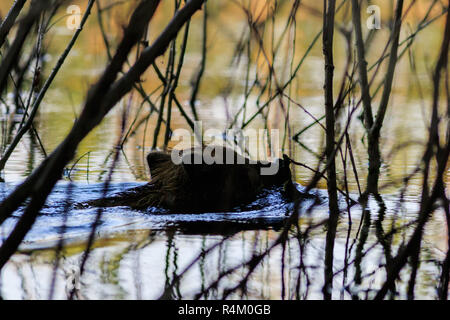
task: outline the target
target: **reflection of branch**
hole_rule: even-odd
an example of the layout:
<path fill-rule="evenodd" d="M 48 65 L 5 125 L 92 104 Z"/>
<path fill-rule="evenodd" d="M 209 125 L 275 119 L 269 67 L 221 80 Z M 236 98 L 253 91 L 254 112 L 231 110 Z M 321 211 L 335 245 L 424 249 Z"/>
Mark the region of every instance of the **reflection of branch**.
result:
<path fill-rule="evenodd" d="M 239 264 L 220 273 L 216 280 L 203 290 L 196 295 L 196 299 L 199 299 L 212 289 L 217 288 L 221 280 L 229 275 L 242 268 L 248 267 L 248 271 L 235 287 L 229 288 L 224 291 L 223 300 L 235 291 L 241 289 L 245 289 L 247 283 L 253 273 L 265 258 L 269 256 L 273 249 L 277 248 L 281 244 L 287 243 L 290 229 L 296 222 L 297 215 L 294 214 L 289 218 L 280 235 L 266 250 L 259 254 L 255 254 L 246 262 Z M 310 231 L 325 225 L 328 220 L 328 218 L 316 224 L 310 225 L 304 233 L 305 238 Z"/>
<path fill-rule="evenodd" d="M 84 272 L 86 264 L 93 246 L 95 240 L 95 236 L 97 232 L 97 228 L 100 226 L 101 220 L 103 213 L 104 208 L 98 207 L 96 214 L 95 219 L 91 226 L 91 231 L 89 235 L 85 251 L 84 251 L 80 265 L 79 274 L 80 279 Z M 120 152 L 118 151 L 120 150 L 119 146 L 124 134 L 127 117 L 127 112 L 125 111 L 122 116 L 121 127 L 120 134 L 117 141 L 115 150 L 111 166 L 110 166 L 107 178 L 103 186 L 102 194 L 102 198 L 106 198 L 112 178 L 113 173 L 119 159 Z M 69 300 L 72 300 L 77 292 L 76 291 L 76 286 L 74 286 L 71 291 L 69 295 Z"/>
<path fill-rule="evenodd" d="M 220 241 L 209 247 L 208 249 L 202 250 L 200 254 L 196 257 L 178 274 L 174 274 L 172 281 L 168 284 L 166 286 L 163 293 L 162 294 L 158 299 L 159 300 L 163 300 L 170 296 L 170 292 L 172 291 L 173 287 L 179 284 L 182 277 L 191 269 L 196 265 L 196 263 L 216 249 L 218 247 L 219 247 L 232 237 L 235 234 L 224 236 L 224 238 Z M 203 292 L 204 288 L 202 291 Z"/>
<path fill-rule="evenodd" d="M 66 232 L 67 228 L 67 224 L 70 207 L 72 203 L 73 189 L 74 185 L 71 181 L 67 188 L 65 201 L 64 206 L 62 213 L 63 215 L 62 220 L 62 225 L 59 232 L 59 238 L 60 238 L 56 247 L 56 251 L 52 273 L 52 279 L 50 285 L 48 300 L 52 300 L 54 295 L 55 288 L 57 275 L 57 271 L 59 268 L 63 250 L 64 246 L 64 236 Z"/>

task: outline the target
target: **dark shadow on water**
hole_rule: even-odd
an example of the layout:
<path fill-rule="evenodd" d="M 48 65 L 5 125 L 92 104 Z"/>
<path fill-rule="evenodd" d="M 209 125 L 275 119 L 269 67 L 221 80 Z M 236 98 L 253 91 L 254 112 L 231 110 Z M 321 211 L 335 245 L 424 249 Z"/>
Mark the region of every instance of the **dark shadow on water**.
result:
<path fill-rule="evenodd" d="M 231 235 L 240 231 L 257 230 L 272 230 L 279 231 L 293 211 L 293 203 L 288 203 L 282 193 L 282 189 L 278 188 L 264 191 L 253 203 L 237 208 L 232 212 L 183 214 L 169 212 L 161 208 L 152 207 L 145 210 L 134 210 L 127 207 L 118 207 L 104 208 L 99 230 L 99 234 L 137 229 L 145 229 L 157 231 L 164 231 L 169 230 L 184 234 L 213 235 Z M 97 208 L 72 208 L 68 214 L 66 224 L 62 225 L 63 221 L 61 211 L 66 201 L 67 183 L 60 183 L 55 187 L 32 230 L 27 236 L 28 242 L 56 239 L 63 227 L 65 231 L 64 238 L 81 238 L 89 234 L 91 225 L 96 213 Z M 73 203 L 87 201 L 101 197 L 103 184 L 73 184 Z M 128 189 L 144 185 L 144 183 L 115 183 L 110 186 L 108 196 Z M 22 213 L 20 208 L 5 224 L 7 230 L 13 226 Z M 305 194 L 305 205 L 311 205 L 316 203 L 317 195 L 311 194 Z M 0 200 L 6 196 L 15 186 L 11 185 L 4 185 L 0 192 Z M 302 187 L 298 185 L 298 190 L 302 191 Z"/>
<path fill-rule="evenodd" d="M 254 219 L 249 219 L 245 222 L 241 221 L 188 221 L 176 222 L 168 226 L 166 230 L 175 230 L 183 234 L 200 235 L 232 235 L 241 231 L 262 230 L 269 230 L 280 231 L 285 224 L 286 219 L 281 218 L 279 219 L 274 219 L 256 218 Z"/>

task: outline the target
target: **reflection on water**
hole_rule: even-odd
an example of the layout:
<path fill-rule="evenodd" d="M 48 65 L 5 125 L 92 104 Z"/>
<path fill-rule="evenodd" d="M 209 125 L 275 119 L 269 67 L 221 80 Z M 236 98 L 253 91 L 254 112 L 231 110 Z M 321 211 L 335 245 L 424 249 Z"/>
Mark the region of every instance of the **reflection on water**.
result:
<path fill-rule="evenodd" d="M 84 274 L 79 278 L 79 267 L 91 226 L 95 219 L 96 209 L 71 210 L 66 219 L 64 246 L 56 279 L 55 298 L 65 299 L 74 287 L 78 289 L 77 297 L 83 299 L 125 299 L 194 298 L 205 289 L 203 298 L 222 298 L 229 288 L 236 287 L 249 270 L 240 265 L 263 253 L 264 258 L 249 278 L 244 298 L 256 299 L 304 298 L 317 299 L 322 298 L 324 240 L 325 230 L 323 225 L 316 228 L 309 228 L 320 223 L 328 216 L 326 200 L 314 206 L 314 201 L 307 200 L 302 204 L 298 228 L 292 226 L 285 246 L 271 247 L 281 233 L 280 229 L 293 209 L 291 204 L 283 202 L 280 194 L 274 191 L 240 212 L 221 214 L 166 214 L 154 208 L 145 213 L 124 208 L 107 208 L 103 213 L 100 226 L 97 230 L 96 241 Z M 362 221 L 361 208 L 354 206 L 351 210 L 351 221 L 343 214 L 339 224 L 335 250 L 335 296 L 348 299 L 353 296 L 368 297 L 382 284 L 385 274 L 384 263 L 387 254 L 393 256 L 412 227 L 407 225 L 414 221 L 418 198 L 411 198 L 399 208 L 395 197 L 384 197 L 386 209 L 382 212 L 374 200 Z M 61 209 L 67 196 L 67 184 L 59 184 L 55 189 L 45 209 L 18 252 L 2 271 L 0 294 L 7 299 L 47 299 L 51 285 L 56 249 L 64 219 Z M 428 225 L 422 249 L 421 264 L 417 280 L 416 298 L 436 299 L 436 288 L 440 272 L 440 263 L 445 255 L 445 217 L 438 213 Z M 73 187 L 74 202 L 98 197 L 102 191 L 102 184 L 89 185 L 77 184 Z M 408 276 L 397 282 L 398 298 L 405 298 Z M 118 192 L 137 184 L 113 184 L 110 191 Z M 2 231 L 4 235 L 17 218 L 12 217 Z M 401 232 L 385 238 L 391 228 L 401 228 Z M 228 298 L 239 299 L 242 293 L 236 290 Z M 357 232 L 364 241 L 354 240 Z M 324 200 L 323 194 L 319 193 L 319 197 Z M 261 208 L 259 201 L 265 201 Z M 222 280 L 213 286 L 218 278 Z M 259 210 L 251 209 L 260 206 Z"/>
<path fill-rule="evenodd" d="M 245 298 L 322 298 L 324 249 L 326 230 L 320 223 L 328 216 L 326 202 L 309 209 L 311 203 L 303 203 L 298 227 L 292 226 L 285 246 L 270 247 L 280 235 L 280 228 L 292 211 L 292 205 L 283 203 L 276 194 L 269 194 L 264 205 L 231 214 L 167 215 L 155 210 L 141 212 L 118 208 L 105 209 L 86 271 L 80 279 L 78 275 L 80 263 L 96 210 L 71 210 L 66 220 L 64 249 L 57 275 L 55 298 L 65 299 L 75 285 L 79 298 L 121 299 L 192 298 L 222 278 L 201 298 L 220 298 L 246 276 L 247 269 L 239 265 L 269 250 L 248 280 Z M 373 199 L 369 210 L 363 214 L 357 205 L 341 214 L 336 241 L 334 297 L 370 297 L 384 280 L 386 264 L 410 234 L 418 211 L 418 194 L 416 188 L 420 183 L 420 177 L 414 177 L 401 205 L 397 196 L 402 177 L 413 170 L 422 155 L 431 102 L 418 95 L 418 78 L 425 97 L 429 97 L 428 70 L 438 51 L 442 21 L 438 20 L 423 31 L 411 48 L 409 61 L 404 56 L 397 68 L 395 85 L 382 133 L 383 166 L 381 184 L 399 181 L 384 191 L 385 210 Z M 107 170 L 112 160 L 111 153 L 120 133 L 121 112 L 129 107 L 130 115 L 127 125 L 140 124 L 130 136 L 114 170 L 110 192 L 116 192 L 149 180 L 144 158 L 152 144 L 156 115 L 146 121 L 146 112 L 138 112 L 142 101 L 136 95 L 125 98 L 83 142 L 74 160 L 65 171 L 64 182 L 58 185 L 21 249 L 3 269 L 0 278 L 0 295 L 7 299 L 43 299 L 49 296 L 55 252 L 64 218 L 63 210 L 69 178 L 74 181 L 73 202 L 100 197 Z M 231 60 L 233 51 L 246 25 L 246 16 L 230 1 L 210 1 L 209 14 L 207 67 L 197 102 L 198 114 L 205 128 L 226 129 L 245 103 L 247 117 L 257 110 L 258 94 L 246 94 L 246 71 L 249 66 L 251 83 L 261 67 L 260 58 Z M 79 113 L 89 87 L 108 61 L 94 14 L 43 103 L 34 123 L 46 152 L 53 150 L 67 133 Z M 436 299 L 436 288 L 448 240 L 444 217 L 439 211 L 428 224 L 420 256 L 421 264 L 417 279 L 416 298 Z M 323 59 L 320 40 L 313 48 L 289 90 L 292 97 L 303 105 L 315 119 L 323 116 Z M 35 137 L 27 134 L 12 155 L 2 175 L 8 184 L 0 184 L 1 198 L 43 161 L 43 153 Z M 314 19 L 313 10 L 300 9 L 294 41 L 289 42 L 275 64 L 285 71 L 279 76 L 290 77 L 284 57 L 289 55 L 295 42 L 295 61 L 299 60 L 322 27 L 320 19 Z M 185 61 L 176 93 L 181 103 L 189 110 L 190 82 L 200 62 L 202 16 L 198 15 L 192 20 L 192 30 Z M 286 143 L 283 152 L 291 154 L 292 158 L 315 168 L 324 145 L 323 130 L 317 125 L 302 133 L 299 145 Z M 360 184 L 364 184 L 367 167 L 367 159 L 364 130 L 356 118 L 349 132 Z M 71 36 L 61 21 L 52 28 L 47 64 L 52 67 Z M 255 129 L 266 127 L 284 129 L 278 101 L 273 100 L 264 119 L 259 116 L 248 126 Z M 285 99 L 293 134 L 307 127 L 314 121 L 300 108 Z M 109 37 L 113 39 L 119 34 L 128 9 L 119 5 L 105 17 Z M 13 124 L 17 127 L 22 117 L 5 113 L 5 103 L 0 103 L 0 141 L 7 140 Z M 368 52 L 368 60 L 374 62 L 384 47 L 389 30 L 381 29 Z M 340 79 L 347 53 L 338 33 L 336 44 L 336 82 Z M 156 16 L 153 39 L 173 12 L 167 1 Z M 415 28 L 427 8 L 426 1 L 418 1 L 419 5 L 413 7 L 408 21 Z M 402 272 L 396 288 L 399 298 L 406 298 L 409 267 Z M 149 93 L 161 84 L 153 70 L 145 74 L 143 85 Z M 311 177 L 311 171 L 302 167 L 295 167 L 296 181 L 305 184 Z M 188 127 L 175 108 L 172 115 L 172 129 Z M 17 221 L 20 211 L 0 229 L 2 239 Z M 358 181 L 349 174 L 349 188 L 357 199 Z M 301 1 L 320 11 L 322 4 L 316 1 Z M 416 75 L 411 77 L 411 59 L 415 61 Z M 342 180 L 345 168 L 338 165 L 338 176 Z M 163 69 L 166 57 L 158 59 L 157 64 Z M 10 4 L 2 1 L 0 8 L 3 13 Z M 235 291 L 228 298 L 240 298 L 240 291 Z M 402 40 L 412 31 L 403 29 Z M 178 282 L 176 277 L 187 268 L 186 272 Z M 237 123 L 245 123 L 242 112 Z M 6 104 L 15 98 L 9 94 Z M 384 7 L 382 1 L 371 1 Z M 83 7 L 86 1 L 76 1 Z"/>
<path fill-rule="evenodd" d="M 209 9 L 210 15 L 207 66 L 197 102 L 197 111 L 205 129 L 225 130 L 231 123 L 235 115 L 239 114 L 237 124 L 244 123 L 257 109 L 257 100 L 261 106 L 268 97 L 264 95 L 260 98 L 257 90 L 246 95 L 246 89 L 256 78 L 264 76 L 264 65 L 255 56 L 251 62 L 244 56 L 234 60 L 233 51 L 242 35 L 240 27 L 245 29 L 246 20 L 240 8 L 231 2 L 211 1 Z M 431 62 L 429 58 L 437 55 L 443 19 L 439 19 L 421 31 L 413 45 L 409 54 L 414 56 L 415 74 L 411 76 L 411 67 L 405 54 L 397 67 L 395 85 L 382 133 L 383 154 L 386 161 L 382 169 L 382 182 L 396 181 L 403 177 L 407 169 L 416 165 L 422 154 L 430 103 L 430 84 L 427 80 Z M 67 133 L 79 113 L 89 87 L 96 79 L 107 62 L 107 57 L 95 15 L 93 15 L 44 100 L 35 123 L 36 128 L 46 152 L 53 150 Z M 122 111 L 131 103 L 128 126 L 133 128 L 112 179 L 116 181 L 145 181 L 148 177 L 144 157 L 152 146 L 153 130 L 157 120 L 156 114 L 146 120 L 147 111 L 140 110 L 141 97 L 136 94 L 123 100 L 82 143 L 72 164 L 78 160 L 70 175 L 73 180 L 96 182 L 104 178 L 102 173 L 111 161 L 110 153 L 119 135 Z M 321 44 L 319 40 L 313 47 L 289 89 L 289 95 L 308 110 L 309 115 L 287 99 L 282 103 L 289 109 L 290 129 L 291 134 L 303 130 L 313 122 L 313 117 L 318 120 L 324 115 L 323 100 L 323 60 Z M 177 91 L 178 99 L 189 114 L 190 85 L 201 59 L 201 38 L 202 16 L 197 15 L 190 26 L 195 32 L 191 33 Z M 25 137 L 8 162 L 2 177 L 7 181 L 19 181 L 33 169 L 43 158 L 39 144 L 31 137 Z M 316 18 L 311 7 L 321 11 L 321 5 L 313 1 L 305 1 L 307 7 L 299 10 L 295 46 L 295 63 L 301 58 L 322 27 L 321 20 Z M 314 167 L 318 161 L 316 155 L 322 152 L 324 144 L 323 129 L 316 125 L 305 131 L 300 137 L 301 144 L 285 143 L 283 152 L 291 154 L 293 158 Z M 355 157 L 355 164 L 361 177 L 365 176 L 367 168 L 367 157 L 363 126 L 355 118 L 349 132 Z M 72 35 L 61 20 L 51 29 L 46 64 L 50 70 Z M 280 112 L 280 102 L 276 99 L 268 105 L 266 114 L 255 118 L 249 125 L 247 129 L 259 129 L 267 127 L 281 129 L 280 137 L 284 136 L 284 119 Z M 112 40 L 119 36 L 129 5 L 117 6 L 104 13 L 108 34 Z M 338 33 L 336 43 L 336 91 L 339 84 L 347 55 L 345 44 Z M 384 42 L 389 33 L 383 28 L 379 32 L 368 52 L 368 60 L 373 63 L 381 54 Z M 427 1 L 423 0 L 411 9 L 408 20 L 415 28 L 428 7 Z M 168 2 L 159 9 L 161 13 L 155 16 L 155 33 L 164 26 L 171 14 L 172 4 Z M 151 92 L 161 84 L 154 70 L 150 69 L 145 75 L 144 89 Z M 0 103 L 1 140 L 11 128 L 5 121 L 10 120 L 10 115 L 4 114 L 5 105 Z M 189 128 L 177 109 L 172 110 L 172 129 Z M 288 63 L 280 57 L 276 62 L 280 70 L 279 81 L 284 82 L 289 76 Z M 308 181 L 312 174 L 307 168 L 295 167 L 298 182 Z M 276 35 L 280 35 L 284 22 L 283 18 L 289 14 L 289 6 L 283 6 L 277 26 Z M 281 57 L 291 53 L 292 41 L 283 44 Z M 353 176 L 348 175 L 349 188 L 357 191 L 357 184 Z M 157 59 L 158 66 L 163 70 L 167 61 L 166 57 Z M 342 182 L 344 168 L 338 163 L 338 176 Z M 252 1 L 253 11 L 261 10 L 257 1 Z M 231 18 L 234 23 L 220 23 L 224 17 Z M 0 5 L 3 13 L 10 6 L 5 2 Z M 373 1 L 389 12 L 383 1 Z M 410 183 L 414 186 L 421 182 L 414 177 Z M 6 106 L 14 99 L 13 95 L 8 95 Z M 254 157 L 261 157 L 266 150 L 260 150 Z M 387 191 L 395 192 L 400 182 Z M 87 3 L 81 1 L 76 1 L 83 9 Z M 158 139 L 158 145 L 162 146 L 163 140 L 162 134 Z M 404 30 L 403 38 L 407 37 L 411 31 Z M 239 112 L 245 103 L 247 112 Z M 399 146 L 403 146 L 393 154 L 389 153 Z M 22 120 L 19 114 L 15 127 Z M 246 71 L 248 66 L 250 71 L 248 81 Z M 374 79 L 382 80 L 382 73 Z M 431 13 L 439 14 L 436 7 Z M 379 97 L 374 98 L 375 106 Z M 425 98 L 418 95 L 419 90 Z"/>

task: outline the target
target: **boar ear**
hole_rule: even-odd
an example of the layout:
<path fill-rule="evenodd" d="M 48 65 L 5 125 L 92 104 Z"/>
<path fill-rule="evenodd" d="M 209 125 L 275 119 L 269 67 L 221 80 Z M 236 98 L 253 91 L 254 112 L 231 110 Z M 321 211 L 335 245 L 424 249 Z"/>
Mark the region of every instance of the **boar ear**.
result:
<path fill-rule="evenodd" d="M 171 160 L 171 158 L 169 154 L 161 152 L 152 152 L 147 155 L 147 162 L 150 170 L 153 170 L 162 165 L 166 163 Z"/>
<path fill-rule="evenodd" d="M 283 153 L 283 158 L 280 165 L 282 167 L 289 167 L 291 163 L 291 160 L 288 155 L 284 154 Z"/>

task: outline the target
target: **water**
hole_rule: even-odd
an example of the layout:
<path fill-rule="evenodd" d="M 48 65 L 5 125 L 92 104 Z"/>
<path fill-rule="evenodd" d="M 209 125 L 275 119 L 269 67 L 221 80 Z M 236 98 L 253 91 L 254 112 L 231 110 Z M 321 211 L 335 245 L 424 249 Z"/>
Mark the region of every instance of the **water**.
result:
<path fill-rule="evenodd" d="M 279 192 L 275 191 L 236 213 L 168 214 L 157 208 L 141 211 L 131 210 L 124 207 L 106 208 L 103 212 L 85 274 L 79 279 L 79 264 L 98 209 L 71 210 L 67 217 L 64 236 L 61 238 L 61 228 L 64 224 L 63 205 L 67 198 L 68 183 L 60 183 L 56 187 L 41 215 L 16 254 L 2 271 L 1 294 L 5 299 L 47 299 L 52 277 L 55 251 L 60 239 L 64 240 L 64 249 L 57 274 L 54 298 L 65 299 L 75 285 L 79 299 L 153 299 L 161 297 L 167 285 L 172 283 L 176 276 L 192 264 L 179 283 L 170 291 L 173 298 L 193 298 L 227 270 L 234 268 L 269 249 L 280 234 L 281 227 L 292 212 L 292 204 L 284 202 Z M 323 280 L 324 226 L 312 229 L 300 248 L 296 228 L 291 228 L 284 254 L 281 245 L 273 248 L 249 279 L 247 292 L 244 297 L 251 299 L 280 299 L 282 287 L 286 297 L 295 298 L 298 291 L 301 298 L 320 299 Z M 347 292 L 342 288 L 344 262 L 354 264 L 359 242 L 352 243 L 361 221 L 361 208 L 354 206 L 351 210 L 352 225 L 344 213 L 341 218 L 336 239 L 335 256 L 335 297 L 350 298 L 350 292 L 365 296 L 365 290 L 378 288 L 384 278 L 383 261 L 385 253 L 384 247 L 378 242 L 377 231 L 388 230 L 390 225 L 401 226 L 415 219 L 414 211 L 418 209 L 418 198 L 411 198 L 403 204 L 400 214 L 395 197 L 385 197 L 386 210 L 383 217 L 377 216 L 377 203 L 371 201 L 372 223 L 366 231 L 370 233 L 362 251 L 368 251 L 360 266 L 364 280 L 359 286 L 354 283 L 355 267 L 349 266 L 345 282 L 350 288 Z M 445 234 L 444 217 L 438 214 L 430 222 L 422 249 L 422 263 L 417 282 L 417 298 L 433 299 L 440 269 L 438 262 L 445 257 L 444 239 L 440 238 Z M 315 206 L 313 200 L 307 200 L 301 205 L 299 227 L 304 233 L 309 226 L 323 222 L 327 216 L 327 205 L 324 192 L 316 192 L 322 201 Z M 96 198 L 102 194 L 103 184 L 75 184 L 72 189 L 74 202 Z M 245 268 L 237 268 L 235 272 L 223 278 L 215 289 L 202 298 L 221 298 L 224 289 L 235 286 L 245 274 Z M 118 192 L 139 185 L 135 183 L 116 183 L 111 186 L 110 193 Z M 2 233 L 7 235 L 21 211 L 2 226 Z M 399 232 L 390 240 L 393 254 L 402 240 Z M 404 298 L 405 281 L 399 281 L 400 298 Z M 228 297 L 239 299 L 241 295 L 237 292 Z M 408 234 L 412 228 L 406 228 L 401 234 Z M 3 197 L 13 185 L 2 191 Z M 341 205 L 345 209 L 345 201 L 341 198 Z M 299 275 L 300 264 L 303 271 Z M 255 206 L 262 209 L 252 210 Z"/>
<path fill-rule="evenodd" d="M 145 211 L 130 210 L 125 207 L 105 208 L 102 213 L 101 221 L 96 233 L 97 241 L 89 265 L 110 263 L 102 260 L 105 254 L 114 256 L 123 250 L 146 256 L 162 255 L 150 269 L 139 270 L 143 277 L 139 283 L 140 287 L 150 286 L 150 290 L 144 290 L 139 294 L 141 298 L 156 297 L 163 286 L 159 287 L 147 276 L 152 272 L 157 279 L 157 269 L 171 268 L 163 263 L 171 263 L 163 258 L 171 249 L 178 251 L 177 244 L 180 240 L 191 248 L 189 254 L 180 256 L 180 261 L 172 262 L 181 268 L 203 248 L 232 236 L 231 243 L 225 242 L 226 247 L 238 245 L 233 239 L 253 233 L 265 232 L 270 233 L 281 228 L 293 209 L 292 203 L 286 203 L 278 190 L 272 190 L 248 206 L 239 209 L 240 212 L 224 213 L 185 214 L 167 213 L 163 209 L 151 208 Z M 64 271 L 80 259 L 80 252 L 69 253 L 81 249 L 85 240 L 91 232 L 91 227 L 96 218 L 97 209 L 72 209 L 66 217 L 63 213 L 64 204 L 68 197 L 68 183 L 61 183 L 56 186 L 40 216 L 20 247 L 20 251 L 12 260 L 12 265 L 26 257 L 39 256 L 39 260 L 49 256 L 62 238 L 66 247 L 61 268 L 58 273 L 59 278 L 67 276 Z M 104 289 L 94 285 L 95 290 L 81 293 L 85 298 L 133 298 L 132 293 L 126 290 L 118 283 L 118 288 L 111 288 L 112 283 L 97 280 L 105 284 Z M 73 202 L 80 202 L 100 197 L 103 191 L 103 184 L 84 185 L 77 184 L 72 186 Z M 3 274 L 2 287 L 5 291 L 2 297 L 9 298 L 21 298 L 15 295 L 16 276 L 23 271 L 11 270 L 8 265 Z M 41 273 L 38 278 L 30 277 L 30 281 L 36 280 L 33 286 L 37 288 L 45 287 L 48 273 L 52 270 L 50 261 L 41 261 L 39 267 L 49 268 Z M 135 183 L 118 183 L 111 186 L 110 193 L 118 192 L 140 185 Z M 21 213 L 20 209 L 15 215 L 4 223 L 2 231 L 6 235 L 13 227 Z M 59 279 L 59 298 L 64 298 L 64 292 L 68 292 L 67 281 Z M 225 267 L 239 261 L 239 255 L 232 254 Z M 46 298 L 44 289 L 26 298 Z M 315 203 L 314 199 L 306 200 L 302 206 L 305 211 Z M 15 186 L 3 187 L 1 199 Z M 97 269 L 88 267 L 87 277 Z M 124 260 L 115 263 L 127 265 L 131 262 Z M 243 250 L 250 252 L 247 244 L 243 243 Z M 149 261 L 145 257 L 141 264 L 147 265 Z M 101 272 L 100 277 L 112 277 Z M 61 232 L 63 226 L 66 230 L 62 236 Z M 317 194 L 323 201 L 325 196 Z M 263 231 L 241 231 L 254 229 Z M 22 295 L 28 291 L 23 288 Z M 98 253 L 102 256 L 99 261 Z M 301 186 L 297 188 L 302 191 Z"/>
<path fill-rule="evenodd" d="M 321 180 L 313 192 L 321 196 L 322 202 L 314 206 L 308 201 L 302 203 L 298 225 L 289 229 L 287 245 L 270 248 L 281 234 L 282 226 L 292 213 L 292 204 L 285 203 L 275 191 L 251 206 L 231 213 L 211 213 L 186 215 L 168 214 L 154 207 L 145 212 L 120 207 L 104 209 L 85 272 L 79 277 L 79 267 L 97 209 L 70 210 L 65 226 L 64 249 L 57 274 L 54 298 L 65 299 L 75 285 L 79 299 L 154 299 L 162 296 L 166 287 L 171 287 L 170 296 L 176 298 L 193 298 L 223 275 L 223 279 L 202 298 L 222 298 L 225 289 L 236 286 L 248 270 L 237 266 L 269 250 L 248 280 L 244 298 L 280 299 L 287 298 L 321 299 L 326 228 L 321 224 L 328 216 L 325 181 Z M 441 19 L 427 27 L 418 37 L 410 52 L 415 58 L 417 77 L 411 75 L 410 61 L 405 55 L 398 65 L 388 112 L 383 128 L 381 145 L 384 160 L 380 185 L 391 184 L 382 190 L 385 210 L 372 198 L 367 215 L 363 215 L 360 206 L 353 206 L 347 212 L 345 200 L 341 199 L 342 212 L 336 237 L 333 293 L 334 298 L 371 297 L 384 281 L 386 262 L 411 235 L 419 208 L 421 177 L 414 176 L 401 204 L 399 197 L 403 177 L 412 172 L 422 156 L 431 104 L 428 71 L 440 44 L 442 32 Z M 147 105 L 139 114 L 140 98 L 136 95 L 124 99 L 82 143 L 73 162 L 68 165 L 62 180 L 55 188 L 32 230 L 0 275 L 0 295 L 6 299 L 46 299 L 49 294 L 56 249 L 64 221 L 64 207 L 69 179 L 73 180 L 72 202 L 77 202 L 100 197 L 111 159 L 110 155 L 119 138 L 122 111 L 129 110 L 128 128 L 134 119 L 142 120 L 148 110 Z M 246 101 L 246 68 L 250 66 L 250 83 L 258 71 L 264 75 L 264 64 L 241 58 L 238 64 L 232 62 L 231 55 L 247 19 L 232 2 L 211 1 L 207 66 L 197 102 L 197 110 L 205 128 L 226 129 L 235 115 L 247 100 L 246 118 L 237 117 L 240 125 L 257 109 L 258 91 L 251 92 Z M 96 20 L 91 19 L 43 102 L 35 124 L 45 150 L 49 153 L 62 141 L 82 108 L 87 90 L 100 74 L 107 60 Z M 435 299 L 441 265 L 447 251 L 448 236 L 444 214 L 437 210 L 426 227 L 420 258 L 421 262 L 416 285 L 416 298 Z M 156 115 L 136 130 L 126 143 L 114 171 L 109 192 L 113 193 L 145 183 L 149 178 L 144 156 L 151 150 Z M 303 105 L 313 117 L 320 118 L 323 114 L 323 58 L 320 40 L 306 59 L 289 91 L 292 98 Z M 0 184 L 0 198 L 4 197 L 42 161 L 44 155 L 36 139 L 27 134 L 12 155 L 2 175 L 6 182 Z M 363 188 L 367 169 L 367 148 L 361 123 L 355 117 L 349 132 L 359 178 L 354 177 L 350 165 L 337 164 L 340 187 L 346 171 L 352 198 L 358 199 L 358 184 Z M 201 18 L 199 14 L 191 23 L 192 32 L 177 92 L 180 101 L 189 112 L 190 82 L 201 60 Z M 301 145 L 287 141 L 284 150 L 294 159 L 315 168 L 324 143 L 323 129 L 316 125 L 301 135 Z M 296 33 L 295 62 L 299 61 L 310 43 L 322 26 L 321 21 L 301 8 Z M 72 35 L 62 21 L 52 28 L 47 62 L 49 71 Z M 253 129 L 279 128 L 284 136 L 284 119 L 276 98 L 268 107 L 267 124 L 260 115 L 248 126 Z M 293 103 L 283 100 L 290 109 L 291 132 L 295 133 L 308 126 L 314 120 Z M 119 35 L 126 10 L 119 6 L 105 19 L 111 39 Z M 336 35 L 336 91 L 340 81 L 347 52 L 341 38 Z M 368 62 L 376 62 L 388 36 L 387 28 L 381 28 L 368 54 Z M 155 18 L 155 34 L 149 35 L 152 40 L 172 14 L 171 4 L 165 4 Z M 419 1 L 406 19 L 414 27 L 427 9 L 427 1 Z M 405 299 L 411 269 L 407 265 L 397 283 L 398 298 Z M 293 169 L 300 189 L 311 180 L 312 171 L 298 166 Z M 11 115 L 5 113 L 5 105 L 0 104 L 1 142 L 11 123 Z M 145 74 L 144 88 L 149 93 L 160 84 L 152 70 Z M 20 215 L 20 210 L 0 228 L 2 239 L 8 234 Z M 188 128 L 178 109 L 173 109 L 172 128 Z M 287 12 L 282 11 L 275 33 L 280 34 Z M 284 51 L 275 61 L 277 68 L 286 67 Z M 166 57 L 157 60 L 158 67 L 165 71 Z M 289 76 L 289 69 L 278 73 L 281 82 Z M 190 265 L 179 283 L 170 283 Z M 384 241 L 384 236 L 393 228 L 401 228 Z M 228 298 L 241 299 L 241 292 L 232 292 Z M 420 97 L 416 78 L 420 79 L 424 97 Z M 293 41 L 287 41 L 286 50 L 290 56 Z M 3 13 L 10 4 L 1 2 L 0 8 Z M 404 28 L 400 39 L 406 38 L 409 31 Z M 257 158 L 266 150 L 258 150 L 252 157 Z M 162 133 L 158 138 L 158 145 L 163 145 Z M 309 6 L 322 6 L 310 0 Z M 354 258 L 364 252 L 362 261 Z M 22 118 L 16 114 L 16 125 Z M 444 180 L 449 181 L 449 169 Z M 261 104 L 269 97 L 263 95 Z M 361 274 L 361 283 L 355 280 Z"/>
<path fill-rule="evenodd" d="M 162 208 L 151 207 L 146 210 L 134 210 L 124 207 L 103 208 L 100 225 L 97 231 L 101 235 L 113 232 L 117 230 L 125 231 L 139 229 L 162 231 L 170 229 L 182 231 L 207 234 L 212 232 L 211 226 L 221 233 L 234 233 L 233 230 L 266 228 L 270 229 L 276 227 L 280 228 L 293 211 L 293 203 L 288 203 L 282 198 L 281 190 L 275 189 L 266 191 L 255 201 L 232 212 L 195 214 L 170 212 Z M 104 190 L 104 184 L 74 184 L 69 192 L 69 184 L 64 182 L 57 185 L 48 199 L 45 208 L 41 210 L 41 215 L 25 239 L 26 248 L 43 246 L 52 247 L 60 237 L 61 228 L 65 225 L 64 239 L 85 239 L 90 232 L 99 208 L 91 208 L 77 209 L 70 205 L 70 211 L 64 223 L 66 202 L 75 203 L 101 198 Z M 143 184 L 141 183 L 114 183 L 109 188 L 108 194 L 114 194 Z M 3 228 L 4 234 L 8 234 L 13 228 L 22 213 L 20 208 L 13 216 L 4 223 Z M 0 198 L 2 199 L 15 187 L 12 185 L 4 185 Z M 304 201 L 302 205 L 304 207 L 315 205 L 315 197 Z M 324 203 L 326 199 L 323 193 L 317 195 Z M 303 187 L 297 186 L 301 192 Z"/>

